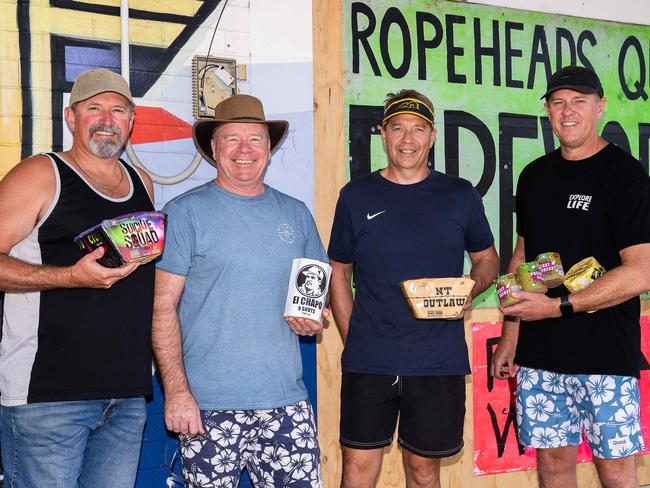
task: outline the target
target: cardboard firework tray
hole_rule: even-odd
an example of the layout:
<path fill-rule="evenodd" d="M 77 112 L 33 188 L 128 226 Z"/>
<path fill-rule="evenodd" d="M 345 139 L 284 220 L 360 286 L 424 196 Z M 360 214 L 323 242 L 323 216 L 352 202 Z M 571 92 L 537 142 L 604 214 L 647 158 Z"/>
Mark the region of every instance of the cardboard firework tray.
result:
<path fill-rule="evenodd" d="M 400 285 L 415 318 L 420 319 L 451 319 L 460 317 L 464 306 L 474 286 L 475 282 L 471 278 L 463 277 L 459 278 L 424 278 L 401 281 Z"/>

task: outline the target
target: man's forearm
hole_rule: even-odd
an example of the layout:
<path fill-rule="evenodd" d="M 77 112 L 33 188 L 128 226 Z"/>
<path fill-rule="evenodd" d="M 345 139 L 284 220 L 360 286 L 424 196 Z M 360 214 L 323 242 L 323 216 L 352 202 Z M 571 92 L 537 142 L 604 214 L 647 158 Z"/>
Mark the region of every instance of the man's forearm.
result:
<path fill-rule="evenodd" d="M 28 292 L 59 288 L 70 288 L 74 286 L 70 267 L 61 267 L 46 265 L 41 265 L 31 264 L 16 258 L 4 254 L 0 254 L 0 290 L 8 292 Z"/>
<path fill-rule="evenodd" d="M 570 295 L 570 300 L 575 312 L 582 312 L 607 308 L 617 305 L 648 291 L 647 287 L 643 285 L 645 277 L 639 275 L 643 272 L 634 266 L 622 265 L 613 269 L 594 282 L 588 287 Z"/>
<path fill-rule="evenodd" d="M 495 251 L 486 255 L 480 259 L 472 263 L 470 277 L 476 282 L 472 291 L 472 296 L 476 297 L 492 285 L 497 276 L 499 267 L 499 259 Z"/>
<path fill-rule="evenodd" d="M 493 263 L 481 263 L 477 266 L 473 266 L 471 271 L 470 276 L 475 282 L 474 287 L 471 294 L 476 297 L 492 285 L 497 276 L 498 270 L 498 261 Z"/>
<path fill-rule="evenodd" d="M 152 325 L 152 344 L 157 366 L 162 378 L 165 395 L 189 393 L 190 391 L 183 363 L 179 318 L 174 307 L 155 304 Z"/>
<path fill-rule="evenodd" d="M 519 319 L 512 317 L 504 316 L 503 320 L 502 325 L 501 335 L 499 343 L 502 344 L 516 344 L 518 336 L 519 324 Z"/>
<path fill-rule="evenodd" d="M 339 331 L 344 344 L 347 337 L 349 327 L 349 323 L 353 306 L 352 292 L 349 284 L 340 284 L 342 285 L 332 287 L 331 297 L 330 297 L 332 313 Z"/>

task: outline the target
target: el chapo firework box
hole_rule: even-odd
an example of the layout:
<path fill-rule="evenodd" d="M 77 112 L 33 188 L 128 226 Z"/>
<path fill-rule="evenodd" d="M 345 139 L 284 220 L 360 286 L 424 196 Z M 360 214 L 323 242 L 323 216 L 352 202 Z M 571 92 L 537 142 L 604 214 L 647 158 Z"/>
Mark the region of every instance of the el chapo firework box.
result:
<path fill-rule="evenodd" d="M 139 212 L 127 214 L 106 220 L 77 236 L 74 241 L 83 253 L 91 253 L 99 247 L 104 247 L 105 253 L 97 262 L 106 267 L 115 268 L 131 262 L 145 263 L 154 259 L 162 253 L 164 246 L 164 240 L 166 221 L 166 215 L 158 210 L 153 212 Z"/>

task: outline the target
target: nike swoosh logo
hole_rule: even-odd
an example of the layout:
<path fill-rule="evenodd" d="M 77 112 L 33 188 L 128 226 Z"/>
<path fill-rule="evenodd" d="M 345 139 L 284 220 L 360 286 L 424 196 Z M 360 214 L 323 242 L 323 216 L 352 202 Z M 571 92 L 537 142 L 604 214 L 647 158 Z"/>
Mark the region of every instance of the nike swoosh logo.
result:
<path fill-rule="evenodd" d="M 371 214 L 368 213 L 367 216 L 367 220 L 371 220 L 381 214 L 385 212 L 386 212 L 386 210 L 382 210 L 384 211 L 381 211 L 371 215 Z"/>

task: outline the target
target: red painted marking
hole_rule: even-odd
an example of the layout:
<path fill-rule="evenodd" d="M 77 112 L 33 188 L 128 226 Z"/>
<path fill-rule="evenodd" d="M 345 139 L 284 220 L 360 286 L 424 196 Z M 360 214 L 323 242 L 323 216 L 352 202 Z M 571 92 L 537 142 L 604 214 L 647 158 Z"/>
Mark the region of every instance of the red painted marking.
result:
<path fill-rule="evenodd" d="M 192 137 L 192 126 L 164 109 L 159 107 L 136 106 L 135 111 L 136 116 L 134 126 L 131 135 L 131 144 L 151 143 L 190 138 Z"/>

